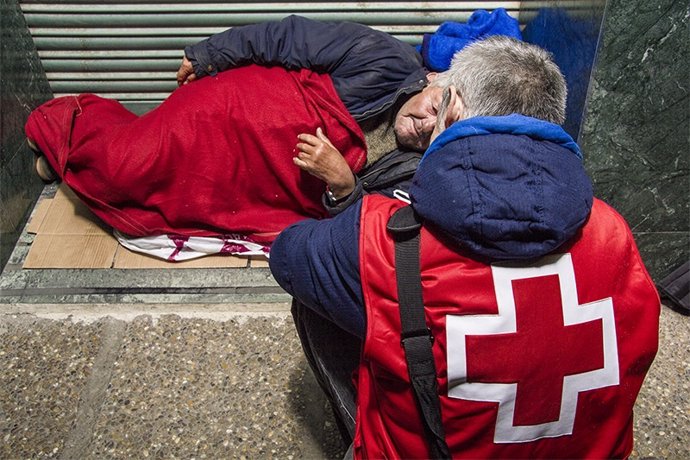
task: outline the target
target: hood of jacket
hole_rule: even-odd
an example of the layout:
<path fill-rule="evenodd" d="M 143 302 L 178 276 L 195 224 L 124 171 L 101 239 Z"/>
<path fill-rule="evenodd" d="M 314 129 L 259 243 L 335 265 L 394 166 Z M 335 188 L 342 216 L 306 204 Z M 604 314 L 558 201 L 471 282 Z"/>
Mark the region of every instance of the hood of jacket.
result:
<path fill-rule="evenodd" d="M 410 193 L 413 208 L 426 224 L 473 254 L 491 260 L 522 260 L 540 257 L 554 250 L 574 236 L 587 219 L 592 206 L 593 194 L 591 182 L 584 168 L 579 147 L 560 126 L 525 116 L 514 114 L 500 117 L 475 117 L 457 122 L 436 138 L 425 154 L 414 177 Z"/>

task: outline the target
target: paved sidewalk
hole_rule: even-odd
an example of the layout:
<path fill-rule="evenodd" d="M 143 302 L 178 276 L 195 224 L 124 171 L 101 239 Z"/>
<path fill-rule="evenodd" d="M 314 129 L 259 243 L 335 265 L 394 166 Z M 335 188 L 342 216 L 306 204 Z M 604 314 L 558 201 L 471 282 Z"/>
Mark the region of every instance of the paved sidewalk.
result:
<path fill-rule="evenodd" d="M 246 458 L 307 459 L 338 458 L 344 453 L 332 417 L 302 356 L 286 303 L 205 305 L 0 305 L 0 458 L 123 459 L 127 458 L 202 459 Z M 662 311 L 660 351 L 637 404 L 635 458 L 654 457 L 669 459 L 690 459 L 690 387 L 690 319 L 663 307 Z"/>

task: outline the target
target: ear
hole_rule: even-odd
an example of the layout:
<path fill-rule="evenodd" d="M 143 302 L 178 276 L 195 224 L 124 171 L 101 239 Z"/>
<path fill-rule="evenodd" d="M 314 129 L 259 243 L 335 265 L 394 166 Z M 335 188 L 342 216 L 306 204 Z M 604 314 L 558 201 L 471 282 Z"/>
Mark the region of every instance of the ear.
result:
<path fill-rule="evenodd" d="M 465 106 L 460 95 L 452 85 L 446 89 L 447 95 L 444 92 L 444 100 L 433 131 L 431 137 L 431 142 L 450 125 L 465 118 Z"/>
<path fill-rule="evenodd" d="M 439 73 L 437 72 L 429 72 L 426 76 L 426 78 L 429 83 L 433 81 L 438 77 Z"/>
<path fill-rule="evenodd" d="M 447 114 L 446 122 L 448 126 L 456 121 L 459 121 L 466 118 L 465 109 L 465 105 L 461 95 L 457 91 L 455 87 L 450 87 L 451 93 L 451 97 L 448 109 Z"/>

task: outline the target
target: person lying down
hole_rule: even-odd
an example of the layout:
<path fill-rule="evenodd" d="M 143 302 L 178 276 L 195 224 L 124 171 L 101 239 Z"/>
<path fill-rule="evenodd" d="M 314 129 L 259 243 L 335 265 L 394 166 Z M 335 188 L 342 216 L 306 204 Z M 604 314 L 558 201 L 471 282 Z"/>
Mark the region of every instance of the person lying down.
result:
<path fill-rule="evenodd" d="M 31 113 L 25 127 L 28 143 L 38 153 L 37 170 L 44 180 L 57 179 L 69 187 L 100 219 L 113 228 L 120 242 L 127 247 L 171 259 L 170 247 L 176 251 L 171 260 L 181 260 L 204 251 L 248 254 L 267 253 L 269 245 L 283 228 L 301 219 L 327 217 L 320 199 L 326 188 L 325 182 L 300 169 L 293 161 L 299 134 L 310 133 L 327 138 L 343 156 L 352 171 L 356 174 L 366 162 L 366 145 L 362 132 L 337 95 L 329 76 L 304 69 L 292 71 L 283 68 L 251 65 L 226 71 L 178 88 L 155 109 L 138 117 L 116 101 L 89 94 L 56 98 L 42 105 Z M 188 251 L 179 251 L 186 244 Z"/>

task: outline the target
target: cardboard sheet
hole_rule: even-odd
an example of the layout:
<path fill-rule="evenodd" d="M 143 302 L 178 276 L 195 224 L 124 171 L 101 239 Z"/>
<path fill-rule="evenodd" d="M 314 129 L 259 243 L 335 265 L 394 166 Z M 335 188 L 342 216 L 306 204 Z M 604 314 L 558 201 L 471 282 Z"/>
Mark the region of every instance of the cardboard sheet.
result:
<path fill-rule="evenodd" d="M 43 199 L 37 203 L 34 209 L 27 226 L 27 232 L 31 234 L 37 234 L 40 227 L 52 203 L 52 200 Z"/>
<path fill-rule="evenodd" d="M 169 262 L 143 254 L 131 251 L 121 246 L 113 235 L 111 229 L 100 221 L 74 194 L 67 186 L 61 184 L 54 198 L 42 200 L 37 206 L 26 230 L 36 235 L 24 263 L 23 268 L 28 269 L 55 268 L 89 268 L 93 269 L 116 268 L 121 269 L 144 268 L 223 268 L 268 267 L 267 259 L 260 257 L 247 257 L 220 255 L 213 255 L 182 262 Z"/>

